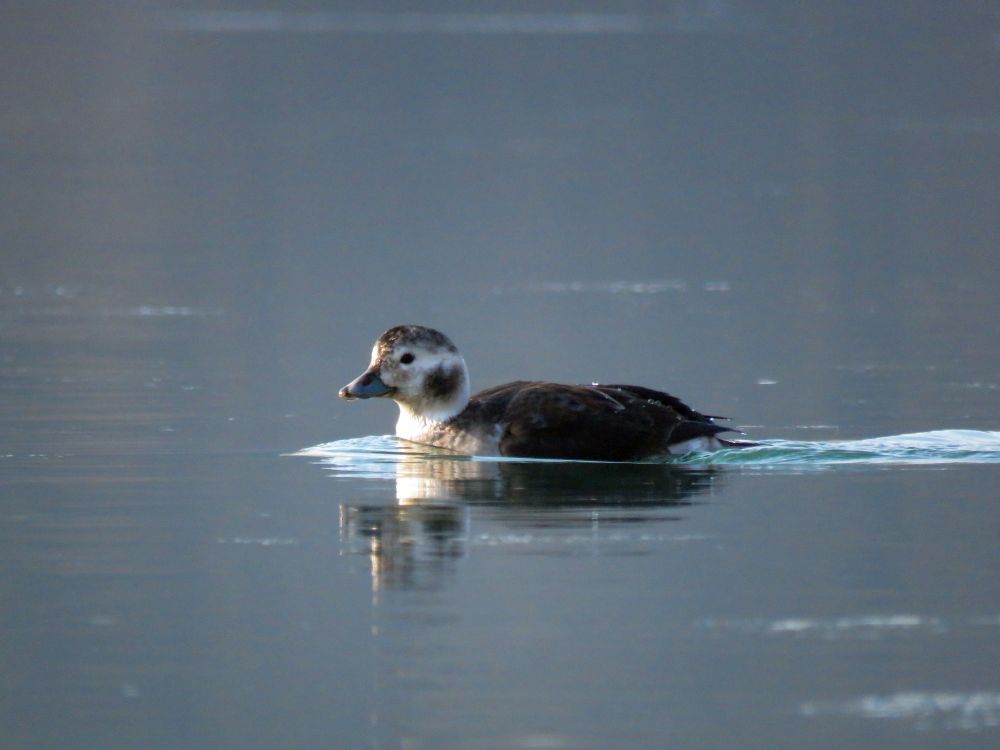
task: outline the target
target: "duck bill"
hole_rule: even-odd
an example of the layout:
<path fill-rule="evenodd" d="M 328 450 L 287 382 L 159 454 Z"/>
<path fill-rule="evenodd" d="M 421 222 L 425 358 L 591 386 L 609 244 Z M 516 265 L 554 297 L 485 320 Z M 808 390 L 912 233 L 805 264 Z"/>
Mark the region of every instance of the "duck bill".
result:
<path fill-rule="evenodd" d="M 350 400 L 355 399 L 364 399 L 385 396 L 391 394 L 394 390 L 383 382 L 377 369 L 369 369 L 338 392 L 339 397 Z"/>

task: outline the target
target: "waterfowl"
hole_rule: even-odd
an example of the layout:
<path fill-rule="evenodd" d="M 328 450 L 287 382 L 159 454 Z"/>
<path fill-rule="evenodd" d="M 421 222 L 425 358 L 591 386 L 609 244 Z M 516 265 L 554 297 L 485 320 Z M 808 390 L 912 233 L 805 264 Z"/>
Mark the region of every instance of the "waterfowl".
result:
<path fill-rule="evenodd" d="M 719 437 L 719 433 L 735 430 L 715 423 L 716 417 L 701 414 L 668 393 L 638 386 L 618 384 L 571 385 L 536 381 L 517 381 L 489 388 L 470 396 L 469 369 L 455 345 L 446 335 L 432 328 L 402 324 L 382 333 L 373 347 L 370 365 L 362 374 L 338 392 L 343 399 L 391 398 L 400 408 L 395 435 L 406 440 L 453 450 L 464 454 L 588 460 L 627 461 L 741 445 Z"/>

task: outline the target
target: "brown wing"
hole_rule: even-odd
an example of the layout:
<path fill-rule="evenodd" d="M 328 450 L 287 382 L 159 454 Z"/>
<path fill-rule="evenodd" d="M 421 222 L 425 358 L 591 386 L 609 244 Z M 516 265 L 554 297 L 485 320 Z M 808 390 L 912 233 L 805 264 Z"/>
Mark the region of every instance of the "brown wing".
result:
<path fill-rule="evenodd" d="M 503 422 L 507 426 L 500 440 L 500 453 L 505 456 L 621 461 L 647 457 L 665 452 L 669 437 L 685 420 L 676 410 L 656 400 L 641 398 L 627 391 L 599 387 L 575 386 L 547 383 L 532 383 L 524 385 L 512 394 L 506 405 Z"/>

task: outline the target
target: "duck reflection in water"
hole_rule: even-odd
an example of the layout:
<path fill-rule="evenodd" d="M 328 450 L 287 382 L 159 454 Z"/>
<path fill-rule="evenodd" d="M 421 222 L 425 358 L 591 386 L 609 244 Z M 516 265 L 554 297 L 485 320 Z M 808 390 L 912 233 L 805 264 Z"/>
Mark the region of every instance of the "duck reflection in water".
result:
<path fill-rule="evenodd" d="M 341 535 L 347 549 L 370 558 L 374 589 L 431 589 L 445 586 L 471 547 L 517 544 L 519 549 L 552 554 L 566 553 L 567 545 L 581 544 L 602 549 L 613 543 L 620 552 L 623 546 L 641 546 L 658 537 L 647 530 L 653 525 L 684 520 L 683 508 L 694 504 L 697 497 L 712 492 L 724 475 L 708 468 L 678 467 L 650 464 L 592 464 L 577 462 L 517 462 L 473 460 L 450 455 L 434 456 L 423 455 L 403 458 L 395 463 L 395 496 L 384 503 L 342 504 L 340 516 Z"/>

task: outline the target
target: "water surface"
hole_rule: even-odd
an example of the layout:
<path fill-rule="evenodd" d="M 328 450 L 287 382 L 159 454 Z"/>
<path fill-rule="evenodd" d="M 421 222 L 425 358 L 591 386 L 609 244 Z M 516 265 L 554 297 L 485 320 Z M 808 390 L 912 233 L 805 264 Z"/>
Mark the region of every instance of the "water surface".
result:
<path fill-rule="evenodd" d="M 184 3 L 39 2 L 6 3 L 0 28 L 0 715 L 4 749 L 538 748 L 803 747 L 995 748 L 1000 738 L 1000 525 L 998 301 L 1000 52 L 996 12 L 974 2 L 931 13 L 906 1 L 871 4 L 702 2 L 500 9 L 469 1 L 400 12 L 382 3 L 346 8 Z M 662 463 L 614 464 L 473 459 L 405 446 L 388 436 L 396 411 L 388 403 L 343 404 L 335 392 L 365 367 L 374 337 L 391 325 L 413 322 L 444 329 L 467 356 L 475 389 L 521 378 L 638 383 L 670 391 L 705 413 L 724 414 L 761 447 Z"/>

